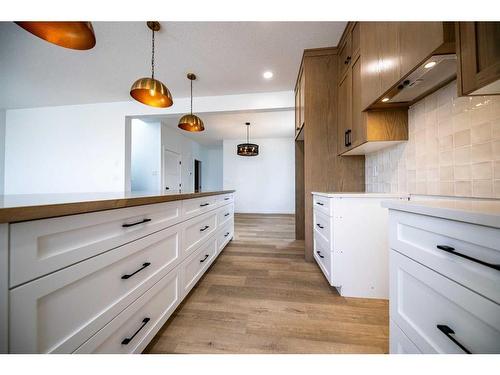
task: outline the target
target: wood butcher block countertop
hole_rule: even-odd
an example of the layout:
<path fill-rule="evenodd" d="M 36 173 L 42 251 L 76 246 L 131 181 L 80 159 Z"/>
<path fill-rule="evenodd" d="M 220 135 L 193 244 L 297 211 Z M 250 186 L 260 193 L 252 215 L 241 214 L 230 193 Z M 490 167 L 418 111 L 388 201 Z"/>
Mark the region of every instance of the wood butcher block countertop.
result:
<path fill-rule="evenodd" d="M 149 192 L 127 192 L 105 193 L 82 193 L 60 194 L 42 194 L 0 195 L 0 223 L 9 223 L 86 213 L 121 208 L 203 197 L 206 196 L 232 193 L 236 190 L 223 190 L 221 191 L 212 191 L 192 193 L 171 193 Z"/>

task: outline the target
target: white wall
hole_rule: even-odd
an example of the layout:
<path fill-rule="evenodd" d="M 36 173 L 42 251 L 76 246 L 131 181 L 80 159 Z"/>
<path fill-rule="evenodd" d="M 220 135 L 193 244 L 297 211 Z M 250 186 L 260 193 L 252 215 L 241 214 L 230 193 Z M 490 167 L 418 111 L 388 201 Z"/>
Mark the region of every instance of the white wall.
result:
<path fill-rule="evenodd" d="M 223 150 L 222 146 L 214 148 L 208 148 L 206 151 L 206 162 L 202 164 L 202 186 L 203 190 L 211 191 L 222 190 L 223 188 Z"/>
<path fill-rule="evenodd" d="M 5 150 L 5 141 L 6 119 L 6 111 L 1 109 L 0 110 L 0 194 L 3 194 L 4 190 L 4 177 L 5 173 L 4 172 Z"/>
<path fill-rule="evenodd" d="M 104 103 L 98 104 L 7 110 L 6 115 L 5 170 L 5 194 L 40 193 L 94 192 L 122 191 L 129 185 L 127 180 L 130 175 L 130 161 L 126 157 L 127 144 L 130 140 L 125 127 L 126 118 L 145 115 L 172 114 L 182 114 L 189 110 L 189 98 L 174 98 L 174 105 L 166 110 L 150 107 L 134 102 Z M 197 112 L 211 112 L 291 108 L 294 104 L 293 92 L 282 92 L 234 95 L 196 98 Z"/>
<path fill-rule="evenodd" d="M 159 122 L 155 123 L 147 123 L 137 119 L 132 119 L 131 162 L 131 185 L 132 191 L 157 191 L 161 189 L 161 125 Z"/>
<path fill-rule="evenodd" d="M 223 189 L 236 189 L 235 211 L 239 213 L 295 213 L 295 147 L 293 139 L 250 139 L 259 145 L 259 155 L 254 157 L 244 157 L 236 155 L 236 146 L 243 141 L 229 140 L 223 140 Z"/>

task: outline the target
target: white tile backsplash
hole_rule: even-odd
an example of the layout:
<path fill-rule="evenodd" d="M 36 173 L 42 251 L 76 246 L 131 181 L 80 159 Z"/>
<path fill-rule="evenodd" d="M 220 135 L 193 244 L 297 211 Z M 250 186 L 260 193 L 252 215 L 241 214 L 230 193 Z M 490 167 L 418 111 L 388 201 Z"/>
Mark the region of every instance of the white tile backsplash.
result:
<path fill-rule="evenodd" d="M 416 194 L 495 198 L 500 198 L 500 96 L 457 97 L 456 81 L 444 87 L 413 105 L 409 110 L 409 141 L 368 155 L 365 157 L 366 192 L 396 192 Z"/>

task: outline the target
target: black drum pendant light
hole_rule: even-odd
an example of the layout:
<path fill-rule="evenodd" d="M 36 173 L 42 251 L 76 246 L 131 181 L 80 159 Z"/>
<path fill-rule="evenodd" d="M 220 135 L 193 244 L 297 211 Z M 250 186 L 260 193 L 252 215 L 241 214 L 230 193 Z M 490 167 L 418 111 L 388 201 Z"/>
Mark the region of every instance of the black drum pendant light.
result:
<path fill-rule="evenodd" d="M 237 154 L 240 156 L 257 156 L 259 152 L 259 146 L 256 144 L 249 143 L 249 132 L 250 122 L 246 122 L 245 124 L 247 127 L 247 141 L 246 143 L 238 144 L 237 147 Z"/>
<path fill-rule="evenodd" d="M 134 82 L 130 90 L 130 95 L 136 100 L 146 105 L 163 108 L 169 107 L 174 103 L 169 89 L 160 81 L 154 78 L 154 67 L 155 32 L 160 30 L 160 23 L 155 21 L 147 21 L 147 26 L 152 32 L 152 46 L 151 73 L 151 77 L 140 78 Z"/>
<path fill-rule="evenodd" d="M 191 132 L 200 132 L 204 130 L 204 124 L 201 118 L 193 114 L 193 81 L 197 78 L 195 74 L 191 73 L 187 73 L 187 77 L 190 81 L 191 92 L 190 99 L 190 113 L 182 116 L 178 123 L 178 127 L 183 130 Z"/>

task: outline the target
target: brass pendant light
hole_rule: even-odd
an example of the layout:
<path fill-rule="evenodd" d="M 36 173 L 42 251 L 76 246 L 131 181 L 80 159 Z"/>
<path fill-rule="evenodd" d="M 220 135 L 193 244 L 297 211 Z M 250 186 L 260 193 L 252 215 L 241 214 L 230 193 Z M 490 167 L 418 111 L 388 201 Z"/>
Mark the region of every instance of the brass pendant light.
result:
<path fill-rule="evenodd" d="M 155 32 L 160 30 L 160 23 L 155 21 L 150 21 L 146 24 L 152 31 L 152 54 L 151 67 L 152 69 L 151 78 L 147 77 L 141 78 L 135 81 L 130 90 L 130 95 L 136 100 L 146 105 L 164 108 L 169 107 L 174 103 L 169 89 L 160 81 L 154 78 L 154 59 L 155 37 L 154 39 Z"/>
<path fill-rule="evenodd" d="M 96 42 L 94 31 L 91 22 L 14 22 L 19 26 L 36 36 L 49 42 L 66 48 L 80 50 L 87 50 L 92 48 L 95 46 Z"/>
<path fill-rule="evenodd" d="M 204 130 L 204 125 L 202 119 L 197 116 L 193 114 L 193 82 L 196 78 L 196 75 L 192 73 L 188 73 L 186 77 L 190 80 L 191 88 L 191 107 L 190 114 L 187 114 L 181 117 L 179 121 L 178 127 L 186 131 L 193 132 L 200 132 Z"/>
<path fill-rule="evenodd" d="M 249 132 L 250 122 L 246 122 L 245 124 L 247 127 L 247 141 L 246 143 L 238 144 L 237 147 L 237 154 L 240 156 L 257 156 L 259 153 L 259 146 L 256 144 L 249 143 Z"/>

